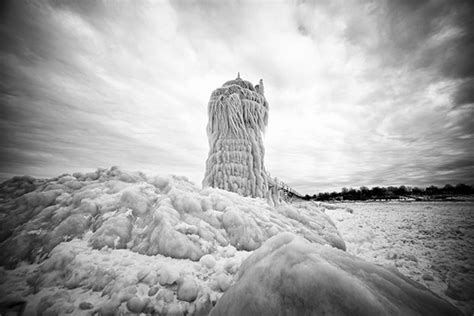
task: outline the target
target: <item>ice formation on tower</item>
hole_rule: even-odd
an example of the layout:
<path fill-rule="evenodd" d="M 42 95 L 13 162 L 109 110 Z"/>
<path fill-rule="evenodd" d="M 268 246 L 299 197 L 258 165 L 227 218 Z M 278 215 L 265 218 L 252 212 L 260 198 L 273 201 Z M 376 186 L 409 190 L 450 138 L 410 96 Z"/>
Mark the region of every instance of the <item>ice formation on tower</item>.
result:
<path fill-rule="evenodd" d="M 269 187 L 269 178 L 264 167 L 264 149 L 262 137 L 268 122 L 268 115 L 269 107 L 264 95 L 264 88 L 262 79 L 256 87 L 248 81 L 242 80 L 239 73 L 237 79 L 226 82 L 222 87 L 217 89 L 212 94 L 208 106 L 208 115 L 209 119 L 207 129 L 210 149 L 208 158 L 206 162 L 206 170 L 203 182 L 204 187 L 210 186 L 238 193 L 244 196 L 271 198 L 272 193 Z"/>

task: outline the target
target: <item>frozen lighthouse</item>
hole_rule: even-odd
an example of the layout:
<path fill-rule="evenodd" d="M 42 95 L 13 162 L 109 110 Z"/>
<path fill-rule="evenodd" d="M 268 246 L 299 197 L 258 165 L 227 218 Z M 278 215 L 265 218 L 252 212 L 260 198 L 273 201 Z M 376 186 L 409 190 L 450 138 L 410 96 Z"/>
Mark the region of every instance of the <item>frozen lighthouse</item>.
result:
<path fill-rule="evenodd" d="M 262 80 L 255 86 L 250 82 L 240 78 L 240 73 L 236 79 L 226 82 L 212 93 L 208 105 L 208 119 L 207 132 L 210 149 L 206 164 L 206 169 L 202 187 L 209 186 L 235 192 L 245 196 L 268 198 L 272 199 L 272 181 L 265 170 L 264 163 L 264 147 L 262 137 L 268 122 L 269 107 L 264 95 L 264 88 Z"/>

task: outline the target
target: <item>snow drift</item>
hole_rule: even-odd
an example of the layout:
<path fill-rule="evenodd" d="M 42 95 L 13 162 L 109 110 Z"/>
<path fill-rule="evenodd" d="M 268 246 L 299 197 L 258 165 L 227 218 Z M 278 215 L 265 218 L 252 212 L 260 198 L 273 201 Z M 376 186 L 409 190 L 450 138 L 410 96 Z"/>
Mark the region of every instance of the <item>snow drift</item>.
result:
<path fill-rule="evenodd" d="M 210 315 L 365 315 L 462 315 L 459 311 L 423 286 L 398 273 L 364 261 L 354 256 L 334 248 L 311 242 L 290 233 L 283 233 L 270 239 L 243 262 L 239 271 L 236 284 L 225 293 Z"/>
<path fill-rule="evenodd" d="M 80 314 L 86 311 L 95 311 L 105 314 L 118 312 L 155 312 L 173 314 L 207 314 L 214 303 L 234 282 L 234 277 L 242 261 L 269 238 L 282 232 L 293 232 L 312 242 L 345 249 L 345 245 L 334 225 L 322 208 L 310 203 L 270 205 L 263 199 L 255 199 L 214 188 L 199 189 L 183 177 L 148 177 L 141 173 L 128 173 L 114 167 L 85 174 L 62 175 L 52 179 L 40 180 L 29 177 L 16 177 L 2 184 L 0 191 L 0 254 L 0 283 L 0 310 L 26 303 L 26 312 Z"/>
<path fill-rule="evenodd" d="M 320 209 L 284 204 L 274 207 L 269 206 L 264 200 L 246 198 L 230 192 L 211 188 L 200 190 L 184 178 L 174 177 L 161 177 L 147 178 L 143 173 L 127 174 L 116 168 L 86 174 L 66 175 L 46 181 L 37 181 L 32 192 L 21 194 L 26 183 L 31 184 L 31 178 L 15 178 L 4 184 L 3 192 L 0 250 L 5 256 L 0 257 L 0 265 L 14 268 L 19 261 L 26 260 L 32 262 L 46 255 L 60 242 L 83 236 L 89 230 L 93 231 L 88 244 L 96 250 L 106 246 L 113 249 L 129 249 L 140 254 L 153 255 L 159 254 L 178 259 L 198 260 L 203 256 L 211 253 L 218 247 L 233 246 L 238 250 L 254 250 L 270 237 L 280 232 L 289 231 L 297 232 L 311 241 L 327 243 L 345 250 L 344 243 L 330 219 Z"/>

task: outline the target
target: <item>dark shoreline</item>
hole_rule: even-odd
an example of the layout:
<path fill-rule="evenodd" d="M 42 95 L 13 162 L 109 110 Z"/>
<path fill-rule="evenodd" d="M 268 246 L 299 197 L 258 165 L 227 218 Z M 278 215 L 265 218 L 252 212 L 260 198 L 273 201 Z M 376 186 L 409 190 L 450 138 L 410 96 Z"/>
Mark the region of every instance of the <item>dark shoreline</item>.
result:
<path fill-rule="evenodd" d="M 317 202 L 330 203 L 334 204 L 351 203 L 408 203 L 431 202 L 474 202 L 474 195 L 470 195 L 468 196 L 457 197 L 435 198 L 418 198 L 396 199 L 381 199 L 359 200 L 311 200 Z"/>

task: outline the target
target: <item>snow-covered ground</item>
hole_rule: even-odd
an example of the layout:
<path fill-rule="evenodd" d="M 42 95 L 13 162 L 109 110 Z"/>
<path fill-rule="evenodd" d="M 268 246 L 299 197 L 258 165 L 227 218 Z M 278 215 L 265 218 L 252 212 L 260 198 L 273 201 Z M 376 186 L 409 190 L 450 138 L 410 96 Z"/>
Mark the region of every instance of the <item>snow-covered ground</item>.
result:
<path fill-rule="evenodd" d="M 329 209 L 325 212 L 332 218 L 346 243 L 348 252 L 375 263 L 395 267 L 403 274 L 423 284 L 464 311 L 466 315 L 474 315 L 474 202 L 400 202 L 340 203 L 332 205 L 340 208 Z M 346 208 L 354 212 L 346 211 L 342 208 Z"/>
<path fill-rule="evenodd" d="M 114 167 L 85 174 L 62 175 L 55 178 L 40 180 L 29 177 L 16 177 L 0 185 L 0 315 L 24 309 L 24 315 L 113 315 L 122 314 L 207 315 L 212 309 L 215 316 L 232 313 L 239 316 L 242 307 L 253 306 L 255 315 L 272 314 L 279 309 L 301 313 L 337 312 L 342 315 L 383 315 L 401 314 L 423 315 L 430 311 L 442 311 L 447 315 L 459 315 L 458 310 L 423 287 L 395 271 L 378 266 L 373 263 L 395 262 L 400 270 L 411 277 L 420 275 L 415 268 L 434 277 L 433 285 L 445 272 L 453 294 L 471 299 L 470 292 L 466 292 L 463 280 L 451 276 L 444 265 L 454 265 L 449 255 L 459 254 L 452 243 L 445 242 L 442 236 L 449 229 L 449 236 L 472 237 L 468 220 L 456 219 L 463 223 L 452 224 L 452 216 L 437 222 L 426 209 L 424 217 L 408 214 L 405 221 L 387 211 L 384 217 L 374 210 L 362 206 L 351 214 L 342 209 L 310 202 L 283 203 L 275 206 L 263 199 L 243 197 L 238 194 L 211 188 L 200 189 L 183 177 L 169 176 L 147 176 L 138 172 L 127 172 Z M 435 250 L 438 246 L 445 251 L 439 261 L 439 275 L 424 266 L 423 251 L 411 245 L 420 233 L 414 228 L 428 232 Z M 464 264 L 452 270 L 468 276 L 470 272 L 472 245 L 467 242 L 464 246 Z M 400 234 L 391 232 L 388 221 L 399 223 Z M 439 231 L 425 223 L 432 220 L 443 228 Z M 334 219 L 347 242 L 349 253 L 345 252 L 346 244 L 330 216 Z M 413 224 L 413 215 L 420 220 Z M 433 249 L 432 258 L 439 254 Z"/>

